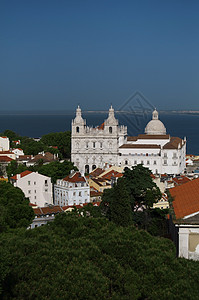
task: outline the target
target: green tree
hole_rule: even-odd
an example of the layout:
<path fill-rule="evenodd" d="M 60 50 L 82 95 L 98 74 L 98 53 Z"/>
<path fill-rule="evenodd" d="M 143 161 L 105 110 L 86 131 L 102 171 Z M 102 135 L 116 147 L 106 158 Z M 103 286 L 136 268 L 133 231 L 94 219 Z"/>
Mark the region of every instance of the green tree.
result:
<path fill-rule="evenodd" d="M 161 193 L 159 189 L 155 183 L 153 181 L 151 176 L 151 172 L 148 168 L 142 167 L 144 166 L 140 164 L 138 165 L 131 168 L 133 169 L 125 168 L 124 174 L 123 178 L 125 179 L 127 189 L 131 199 L 131 204 L 133 208 L 134 209 L 138 209 L 141 207 L 147 209 L 151 208 L 153 205 L 153 203 L 159 202 L 157 201 L 161 199 Z"/>
<path fill-rule="evenodd" d="M 50 133 L 42 136 L 41 141 L 44 145 L 49 146 L 57 146 L 64 158 L 70 158 L 71 146 L 71 132 L 69 131 L 65 131 L 67 132 Z"/>
<path fill-rule="evenodd" d="M 6 170 L 8 178 L 9 178 L 14 175 L 18 174 L 28 169 L 27 168 L 24 164 L 18 164 L 17 161 L 14 160 L 10 162 L 6 168 Z"/>
<path fill-rule="evenodd" d="M 69 175 L 71 170 L 78 170 L 74 165 L 73 163 L 69 161 L 65 161 L 61 162 L 56 161 L 45 165 L 39 165 L 32 167 L 29 168 L 29 170 L 34 171 L 38 171 L 40 174 L 45 175 L 51 177 L 52 182 L 55 183 L 57 179 L 61 179 Z"/>
<path fill-rule="evenodd" d="M 110 203 L 110 207 L 111 221 L 112 221 L 118 225 L 123 226 L 127 226 L 131 224 L 132 224 L 132 209 L 130 203 L 130 197 L 127 191 L 124 178 L 119 178 L 116 185 L 114 187 L 113 192 L 114 192 L 112 200 Z"/>
<path fill-rule="evenodd" d="M 22 227 L 27 228 L 30 224 L 32 221 L 34 217 L 34 213 L 33 209 L 29 206 L 29 201 L 25 196 L 21 189 L 15 187 L 9 183 L 5 182 L 0 182 L 0 209 L 1 213 L 0 220 L 0 232 L 6 231 L 7 229 L 12 228 L 10 229 Z"/>

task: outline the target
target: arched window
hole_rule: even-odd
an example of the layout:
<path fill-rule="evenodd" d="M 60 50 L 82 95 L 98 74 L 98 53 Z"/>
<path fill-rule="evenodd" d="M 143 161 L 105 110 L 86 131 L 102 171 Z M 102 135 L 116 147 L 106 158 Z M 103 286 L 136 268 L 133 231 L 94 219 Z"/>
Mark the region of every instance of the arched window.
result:
<path fill-rule="evenodd" d="M 109 127 L 109 133 L 113 134 L 112 133 L 112 127 Z"/>
<path fill-rule="evenodd" d="M 127 159 L 125 162 L 125 165 L 129 164 L 128 163 Z"/>
<path fill-rule="evenodd" d="M 76 133 L 79 133 L 79 127 L 77 125 L 76 129 Z"/>
<path fill-rule="evenodd" d="M 93 165 L 92 168 L 92 170 L 95 170 L 96 169 L 96 165 Z"/>
<path fill-rule="evenodd" d="M 85 165 L 85 173 L 89 174 L 89 165 Z"/>

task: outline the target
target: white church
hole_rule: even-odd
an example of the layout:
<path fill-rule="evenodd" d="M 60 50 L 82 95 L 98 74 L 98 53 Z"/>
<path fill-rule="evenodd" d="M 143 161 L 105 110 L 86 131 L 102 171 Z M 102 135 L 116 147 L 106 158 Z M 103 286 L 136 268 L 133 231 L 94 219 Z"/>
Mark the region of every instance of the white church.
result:
<path fill-rule="evenodd" d="M 115 118 L 114 111 L 111 105 L 108 117 L 102 125 L 94 128 L 86 125 L 86 120 L 82 118 L 82 114 L 79 105 L 76 111 L 76 116 L 72 123 L 71 152 L 71 159 L 81 172 L 85 172 L 88 173 L 98 167 L 103 168 L 106 164 L 124 167 L 124 166 L 131 167 L 138 164 L 142 164 L 150 169 L 155 174 L 164 174 L 175 175 L 183 173 L 185 169 L 186 153 L 186 138 L 182 139 L 178 137 L 172 137 L 166 133 L 166 129 L 163 123 L 159 120 L 157 110 L 154 110 L 152 114 L 152 120 L 146 125 L 145 134 L 140 134 L 137 136 L 127 136 L 127 126 L 119 126 L 118 120 Z"/>

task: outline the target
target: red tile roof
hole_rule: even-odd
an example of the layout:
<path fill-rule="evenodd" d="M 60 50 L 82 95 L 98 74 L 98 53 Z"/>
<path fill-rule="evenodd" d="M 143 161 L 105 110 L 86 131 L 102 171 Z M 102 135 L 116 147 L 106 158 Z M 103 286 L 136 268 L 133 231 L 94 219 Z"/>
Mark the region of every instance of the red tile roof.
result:
<path fill-rule="evenodd" d="M 138 137 L 138 139 L 170 139 L 170 135 L 169 134 L 163 135 L 151 135 L 143 134 L 139 134 Z"/>
<path fill-rule="evenodd" d="M 127 141 L 137 141 L 137 137 L 135 136 L 128 136 L 127 139 Z"/>
<path fill-rule="evenodd" d="M 150 148 L 155 149 L 160 149 L 161 147 L 160 145 L 150 144 L 125 144 L 119 147 L 120 148 L 141 148 L 146 149 Z"/>
<path fill-rule="evenodd" d="M 175 185 L 180 185 L 190 181 L 190 179 L 188 177 L 184 176 L 179 176 L 181 177 L 177 177 L 173 178 L 173 183 L 174 181 Z"/>
<path fill-rule="evenodd" d="M 181 149 L 182 145 L 182 139 L 178 137 L 171 137 L 170 142 L 166 143 L 163 147 L 163 149 L 178 149 L 178 147 L 179 145 Z"/>
<path fill-rule="evenodd" d="M 79 182 L 86 182 L 85 178 L 83 176 L 82 177 L 80 172 L 76 172 L 73 174 L 71 174 L 64 178 L 63 180 L 66 181 L 74 183 Z"/>
<path fill-rule="evenodd" d="M 191 214 L 199 211 L 199 178 L 193 180 L 176 187 L 172 188 L 169 190 L 171 195 L 174 199 L 173 204 L 175 214 L 177 219 L 179 219 Z"/>
<path fill-rule="evenodd" d="M 97 168 L 93 170 L 89 175 L 93 176 L 91 177 L 96 177 L 103 173 L 105 171 L 101 168 Z"/>
<path fill-rule="evenodd" d="M 7 156 L 0 156 L 0 162 L 9 162 L 13 160 L 13 159 Z"/>
<path fill-rule="evenodd" d="M 32 173 L 31 171 L 27 170 L 25 171 L 24 171 L 18 175 L 20 175 L 20 179 L 21 178 L 28 175 Z M 15 175 L 10 178 L 16 180 L 17 180 L 17 175 Z"/>
<path fill-rule="evenodd" d="M 99 130 L 104 130 L 104 123 L 101 124 L 101 125 L 97 127 Z"/>
<path fill-rule="evenodd" d="M 103 178 L 109 180 L 111 180 L 112 177 L 118 178 L 123 176 L 123 174 L 114 170 L 111 170 L 111 171 L 105 174 L 100 178 Z"/>
<path fill-rule="evenodd" d="M 9 151 L 0 151 L 0 154 L 15 154 L 13 152 L 8 150 Z"/>

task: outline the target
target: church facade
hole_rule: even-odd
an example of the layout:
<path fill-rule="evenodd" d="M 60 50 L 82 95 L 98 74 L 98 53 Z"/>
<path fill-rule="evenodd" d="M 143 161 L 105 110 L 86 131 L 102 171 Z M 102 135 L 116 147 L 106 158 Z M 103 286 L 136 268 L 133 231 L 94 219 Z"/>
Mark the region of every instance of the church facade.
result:
<path fill-rule="evenodd" d="M 111 105 L 108 117 L 102 125 L 94 128 L 86 125 L 86 120 L 82 118 L 81 110 L 78 105 L 75 118 L 72 122 L 71 153 L 71 159 L 81 172 L 89 173 L 97 167 L 103 168 L 106 164 L 124 167 L 124 166 L 131 167 L 138 164 L 142 164 L 150 169 L 153 173 L 160 174 L 168 174 L 175 175 L 183 173 L 185 169 L 186 151 L 186 138 L 182 139 L 178 137 L 172 137 L 166 133 L 166 129 L 164 125 L 159 119 L 157 110 L 153 110 L 152 119 L 147 125 L 145 129 L 145 134 L 141 134 L 137 136 L 127 136 L 127 126 L 120 126 L 114 114 L 114 110 Z"/>

